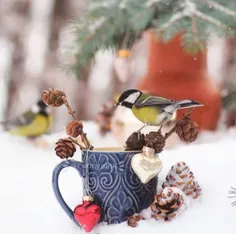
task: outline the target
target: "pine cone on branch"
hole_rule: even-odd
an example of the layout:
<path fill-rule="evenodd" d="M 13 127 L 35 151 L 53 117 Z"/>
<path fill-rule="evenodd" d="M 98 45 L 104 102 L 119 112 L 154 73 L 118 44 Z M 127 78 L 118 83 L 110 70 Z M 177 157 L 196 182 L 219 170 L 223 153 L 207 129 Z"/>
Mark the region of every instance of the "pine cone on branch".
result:
<path fill-rule="evenodd" d="M 50 88 L 48 89 L 47 89 L 42 92 L 41 97 L 44 103 L 47 105 L 55 107 L 58 107 L 64 104 L 63 96 L 64 97 L 66 96 L 64 92 L 56 89 Z"/>
<path fill-rule="evenodd" d="M 145 138 L 144 142 L 145 140 L 145 145 L 148 147 L 153 148 L 155 151 L 155 153 L 159 153 L 163 151 L 165 144 L 165 139 L 163 135 L 162 135 L 160 131 L 154 132 L 156 131 L 153 131 L 151 132 L 147 134 L 146 134 Z"/>
<path fill-rule="evenodd" d="M 177 214 L 176 213 L 181 206 L 183 205 L 184 201 L 183 197 L 180 193 L 176 192 L 171 188 L 170 187 L 166 187 L 156 195 L 155 194 L 154 201 L 151 205 L 151 210 L 154 212 L 153 217 L 154 217 L 158 220 L 162 220 L 169 221 L 175 217 L 176 217 Z"/>
<path fill-rule="evenodd" d="M 172 166 L 169 172 L 166 177 L 166 180 L 162 185 L 163 188 L 168 187 L 176 187 L 183 191 L 187 196 L 190 196 L 195 199 L 198 198 L 201 192 L 201 189 L 197 182 L 196 182 L 193 174 L 190 170 L 190 169 L 185 162 L 178 162 L 178 163 Z"/>
<path fill-rule="evenodd" d="M 82 134 L 83 134 L 83 126 L 82 122 L 78 121 L 79 120 L 75 120 L 67 124 L 66 131 L 66 133 L 70 136 L 75 138 Z"/>
<path fill-rule="evenodd" d="M 74 142 L 69 138 L 65 138 L 67 139 L 61 139 L 57 141 L 59 142 L 56 142 L 55 151 L 56 151 L 56 155 L 60 157 L 62 159 L 68 159 L 69 157 L 73 157 L 73 156 L 76 151 L 76 146 Z"/>
<path fill-rule="evenodd" d="M 192 142 L 196 140 L 199 132 L 197 123 L 192 120 L 188 117 L 186 117 L 180 121 L 177 125 L 176 128 L 176 132 L 180 139 L 186 142 Z"/>
<path fill-rule="evenodd" d="M 143 147 L 145 142 L 144 139 L 144 134 L 138 133 L 139 132 L 135 132 L 131 134 L 128 138 L 125 143 L 126 145 L 126 149 L 129 150 L 142 150 Z"/>
<path fill-rule="evenodd" d="M 107 133 L 111 131 L 111 120 L 115 110 L 115 101 L 113 100 L 111 100 L 107 102 L 102 106 L 102 109 L 98 114 L 96 121 L 99 126 L 99 130 L 101 134 L 101 135 L 105 135 Z"/>

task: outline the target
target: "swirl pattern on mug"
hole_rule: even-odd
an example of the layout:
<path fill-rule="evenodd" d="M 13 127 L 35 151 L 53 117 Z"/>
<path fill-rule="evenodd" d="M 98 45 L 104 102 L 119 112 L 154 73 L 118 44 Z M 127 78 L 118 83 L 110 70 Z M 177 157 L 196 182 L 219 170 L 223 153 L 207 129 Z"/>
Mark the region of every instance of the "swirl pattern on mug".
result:
<path fill-rule="evenodd" d="M 84 152 L 83 157 L 86 167 L 86 177 L 84 183 L 88 186 L 90 195 L 94 196 L 94 201 L 102 208 L 103 212 L 101 220 L 102 221 L 110 223 L 119 223 L 125 221 L 130 216 L 135 213 L 139 213 L 143 209 L 147 208 L 151 203 L 156 192 L 157 182 L 157 177 L 154 178 L 146 184 L 143 185 L 132 169 L 130 163 L 132 156 L 136 153 L 132 152 L 96 152 L 90 151 L 88 152 Z"/>

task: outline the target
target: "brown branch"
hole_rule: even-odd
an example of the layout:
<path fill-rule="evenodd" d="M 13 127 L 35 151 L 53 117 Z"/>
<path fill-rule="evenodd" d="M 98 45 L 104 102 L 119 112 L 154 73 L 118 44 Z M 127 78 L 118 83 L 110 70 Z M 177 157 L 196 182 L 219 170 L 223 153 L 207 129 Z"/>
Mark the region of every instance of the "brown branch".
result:
<path fill-rule="evenodd" d="M 87 134 L 83 132 L 81 135 L 81 138 L 84 143 L 85 144 L 87 149 L 91 150 L 95 147 L 92 146 L 87 138 Z"/>
<path fill-rule="evenodd" d="M 176 129 L 179 123 L 185 118 L 190 116 L 194 108 L 191 108 L 189 112 L 183 116 L 183 118 L 179 120 L 171 130 L 165 134 L 164 139 L 165 137 L 165 140 L 171 136 L 175 131 L 176 133 Z"/>
<path fill-rule="evenodd" d="M 75 143 L 75 144 L 79 146 L 81 150 L 86 149 L 85 147 L 80 144 L 75 140 L 73 138 L 69 137 L 69 139 Z"/>
<path fill-rule="evenodd" d="M 72 116 L 74 120 L 77 120 L 75 116 L 75 111 L 73 111 L 67 100 L 67 99 L 64 95 L 62 98 L 64 103 L 68 110 L 68 113 Z M 87 138 L 86 133 L 85 134 L 82 130 L 82 134 L 80 135 L 82 140 L 86 147 L 86 149 L 92 150 L 94 147 L 92 146 Z"/>
<path fill-rule="evenodd" d="M 74 120 L 76 120 L 75 113 L 70 106 L 68 102 L 66 97 L 64 95 L 62 98 L 64 103 L 68 110 L 68 113 L 72 116 Z"/>

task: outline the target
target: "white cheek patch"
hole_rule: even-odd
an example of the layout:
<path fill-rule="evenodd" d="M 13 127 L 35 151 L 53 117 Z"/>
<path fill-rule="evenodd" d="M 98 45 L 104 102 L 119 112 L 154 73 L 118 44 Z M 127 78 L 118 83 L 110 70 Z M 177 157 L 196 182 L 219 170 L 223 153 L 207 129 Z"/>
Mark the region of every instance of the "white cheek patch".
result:
<path fill-rule="evenodd" d="M 124 101 L 128 102 L 129 103 L 133 103 L 131 104 L 135 103 L 135 102 L 138 98 L 140 94 L 139 92 L 136 92 L 132 94 L 127 97 Z"/>
<path fill-rule="evenodd" d="M 34 105 L 31 109 L 31 110 L 33 113 L 37 113 L 41 110 L 40 109 L 38 105 Z"/>

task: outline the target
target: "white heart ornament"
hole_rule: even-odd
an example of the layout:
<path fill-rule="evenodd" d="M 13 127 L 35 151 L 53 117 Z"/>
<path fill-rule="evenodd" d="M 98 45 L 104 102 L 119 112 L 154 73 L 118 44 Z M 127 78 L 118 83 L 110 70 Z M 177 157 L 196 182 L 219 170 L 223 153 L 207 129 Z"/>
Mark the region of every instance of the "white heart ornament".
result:
<path fill-rule="evenodd" d="M 150 180 L 159 174 L 162 168 L 162 163 L 160 159 L 157 156 L 153 155 L 152 156 L 148 155 L 148 156 L 143 153 L 139 153 L 139 154 L 134 155 L 131 160 L 131 166 L 136 175 L 139 177 L 140 181 L 144 184 L 148 183 Z"/>

